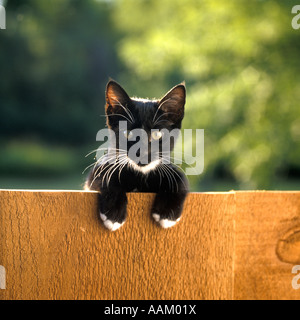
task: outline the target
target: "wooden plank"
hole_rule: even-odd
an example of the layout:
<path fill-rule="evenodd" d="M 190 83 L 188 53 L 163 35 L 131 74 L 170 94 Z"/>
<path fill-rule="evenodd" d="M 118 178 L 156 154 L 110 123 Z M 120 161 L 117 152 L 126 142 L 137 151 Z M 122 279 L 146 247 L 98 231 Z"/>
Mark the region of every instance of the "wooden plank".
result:
<path fill-rule="evenodd" d="M 300 299 L 300 289 L 297 290 L 292 287 L 292 282 L 296 274 L 292 274 L 292 269 L 294 265 L 300 265 L 300 192 L 236 192 L 236 213 L 235 222 L 236 226 L 235 237 L 235 262 L 234 299 Z"/>
<path fill-rule="evenodd" d="M 216 193 L 190 194 L 187 199 L 181 221 L 173 228 L 166 230 L 157 226 L 150 217 L 150 209 L 154 194 L 129 194 L 128 219 L 124 226 L 117 231 L 112 233 L 103 228 L 98 218 L 97 209 L 97 194 L 92 192 L 0 191 L 0 264 L 6 268 L 6 290 L 0 290 L 0 299 L 227 299 L 233 299 L 233 254 L 234 236 L 233 231 L 235 206 L 233 193 Z"/>

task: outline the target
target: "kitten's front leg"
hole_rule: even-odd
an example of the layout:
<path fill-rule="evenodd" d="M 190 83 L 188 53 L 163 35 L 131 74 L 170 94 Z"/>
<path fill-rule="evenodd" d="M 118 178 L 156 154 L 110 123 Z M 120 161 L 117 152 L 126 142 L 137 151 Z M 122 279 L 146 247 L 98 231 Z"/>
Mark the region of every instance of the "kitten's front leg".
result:
<path fill-rule="evenodd" d="M 112 191 L 107 189 L 103 189 L 99 195 L 100 215 L 101 220 L 102 220 L 105 227 L 112 231 L 114 231 L 121 227 L 124 223 L 127 215 L 127 199 L 126 192 L 121 189 Z"/>
<path fill-rule="evenodd" d="M 173 181 L 168 184 L 168 188 L 162 188 L 157 194 L 155 198 L 151 213 L 155 221 L 159 223 L 162 228 L 168 228 L 174 226 L 180 219 L 182 212 L 185 199 L 188 192 L 188 182 L 184 174 L 183 174 L 173 167 Z"/>
<path fill-rule="evenodd" d="M 87 179 L 85 186 L 85 190 L 94 190 L 99 192 L 98 198 L 99 200 L 99 211 L 100 217 L 105 227 L 112 231 L 114 231 L 121 227 L 124 223 L 127 215 L 127 197 L 125 191 L 120 184 L 118 178 L 118 174 L 112 175 L 109 180 L 110 180 L 110 184 L 105 180 L 105 175 L 112 167 L 109 165 L 105 166 L 100 166 L 93 169 L 90 173 Z"/>

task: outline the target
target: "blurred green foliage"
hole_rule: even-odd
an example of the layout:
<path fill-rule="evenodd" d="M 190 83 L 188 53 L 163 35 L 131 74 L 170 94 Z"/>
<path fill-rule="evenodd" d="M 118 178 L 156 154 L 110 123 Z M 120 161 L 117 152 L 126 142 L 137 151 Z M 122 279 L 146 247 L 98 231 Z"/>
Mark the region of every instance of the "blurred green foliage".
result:
<path fill-rule="evenodd" d="M 300 150 L 300 77 L 300 32 L 291 28 L 291 8 L 298 2 L 292 1 L 269 1 L 255 0 L 251 1 L 193 0 L 160 0 L 142 1 L 129 0 L 118 2 L 114 14 L 114 21 L 124 35 L 119 47 L 120 57 L 131 73 L 131 88 L 140 90 L 141 95 L 159 94 L 177 82 L 186 81 L 188 93 L 184 128 L 205 128 L 205 165 L 204 180 L 213 177 L 219 172 L 235 179 L 240 187 L 253 188 L 267 188 L 271 186 L 276 175 L 286 173 L 289 168 L 299 168 Z M 197 184 L 199 177 L 191 177 L 193 182 Z M 143 82 L 143 86 L 138 85 Z"/>
<path fill-rule="evenodd" d="M 103 3 L 95 3 L 94 1 L 56 0 L 50 2 L 37 0 L 22 1 L 18 0 L 8 0 L 7 5 L 7 29 L 0 32 L 0 68 L 1 72 L 0 83 L 0 132 L 1 138 L 22 137 L 29 137 L 33 136 L 51 143 L 65 143 L 73 145 L 78 145 L 95 140 L 95 127 L 101 128 L 104 124 L 104 119 L 97 116 L 103 112 L 104 99 L 103 89 L 109 76 L 115 76 L 119 70 L 115 47 L 117 36 L 109 17 L 109 7 Z"/>
<path fill-rule="evenodd" d="M 291 9 L 298 1 L 254 0 L 250 1 L 194 0 L 97 0 L 54 0 L 50 2 L 41 0 L 8 0 L 6 4 L 7 20 L 7 30 L 0 30 L 0 177 L 18 175 L 61 175 L 65 173 L 76 175 L 81 184 L 81 171 L 94 160 L 83 156 L 97 147 L 95 137 L 98 130 L 104 127 L 104 90 L 107 79 L 112 76 L 125 87 L 130 95 L 145 97 L 159 97 L 176 84 L 185 79 L 188 93 L 183 128 L 205 128 L 205 168 L 202 175 L 189 177 L 194 190 L 215 190 L 214 179 L 224 178 L 237 188 L 274 188 L 279 178 L 288 178 L 300 172 L 300 107 L 300 62 L 300 31 L 291 28 Z"/>

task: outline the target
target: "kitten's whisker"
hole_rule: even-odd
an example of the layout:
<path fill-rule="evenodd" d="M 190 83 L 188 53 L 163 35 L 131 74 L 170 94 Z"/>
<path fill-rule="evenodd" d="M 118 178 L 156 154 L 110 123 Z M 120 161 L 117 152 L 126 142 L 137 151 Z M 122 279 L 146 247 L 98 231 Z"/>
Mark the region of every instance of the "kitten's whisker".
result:
<path fill-rule="evenodd" d="M 103 171 L 104 173 L 106 169 L 107 170 L 110 168 L 108 163 L 106 161 L 105 163 L 98 167 L 95 173 L 95 178 L 93 179 L 96 179 L 100 177 L 102 173 Z"/>
<path fill-rule="evenodd" d="M 173 152 L 166 151 L 162 151 L 164 152 L 158 152 L 159 155 L 163 157 L 162 158 L 164 157 L 164 153 L 168 153 L 166 154 L 170 156 L 168 157 L 173 160 L 177 160 L 181 162 L 180 165 L 183 164 L 184 164 L 190 167 L 190 168 L 195 170 L 192 166 L 184 161 L 183 158 L 178 158 L 171 155 L 173 153 L 174 153 L 186 156 L 186 154 L 185 153 L 172 151 Z M 172 162 L 172 164 L 176 165 L 177 166 L 179 165 Z"/>
<path fill-rule="evenodd" d="M 168 168 L 174 172 L 179 178 L 187 190 L 188 188 L 188 187 L 185 182 L 179 174 L 180 173 L 176 172 L 176 170 L 170 166 Z"/>
<path fill-rule="evenodd" d="M 176 184 L 177 191 L 178 193 L 179 189 L 177 181 L 173 173 L 173 172 L 174 172 L 177 173 L 174 171 L 172 172 L 170 169 L 172 169 L 168 166 L 164 164 L 164 168 L 168 171 L 170 175 L 174 180 L 174 181 Z"/>
<path fill-rule="evenodd" d="M 126 112 L 127 109 L 127 114 L 129 115 L 133 122 L 134 122 L 134 118 L 135 119 L 131 111 L 127 106 L 127 104 L 125 107 L 117 100 L 119 104 L 123 107 Z"/>
<path fill-rule="evenodd" d="M 89 168 L 94 165 L 94 169 L 93 167 L 94 170 L 96 166 L 105 156 L 108 156 L 106 154 L 102 156 L 94 162 L 88 166 L 83 170 L 82 174 L 84 174 L 85 171 Z"/>
<path fill-rule="evenodd" d="M 89 153 L 84 156 L 87 157 L 93 153 L 97 152 L 99 150 L 97 149 L 90 151 Z"/>
<path fill-rule="evenodd" d="M 159 174 L 160 182 L 159 186 L 161 186 L 162 180 L 163 176 L 162 178 L 162 173 L 160 167 L 157 167 L 157 170 Z"/>
<path fill-rule="evenodd" d="M 162 114 L 158 117 L 158 120 L 157 118 L 153 125 L 156 125 L 158 123 L 159 119 L 163 116 L 164 116 L 168 114 L 177 114 L 175 113 L 171 112 L 167 112 Z M 160 120 L 161 121 L 169 121 L 167 120 Z"/>
<path fill-rule="evenodd" d="M 92 186 L 95 181 L 98 177 L 99 176 L 94 174 L 94 177 L 90 185 L 90 188 Z"/>
<path fill-rule="evenodd" d="M 171 156 L 169 157 L 173 160 L 172 163 L 174 165 L 180 169 L 185 173 L 183 169 L 182 170 L 181 165 L 183 164 L 187 166 L 194 171 L 195 175 L 197 175 L 198 174 L 194 167 L 191 167 L 193 166 L 189 164 L 184 161 L 182 160 L 184 159 L 177 158 L 173 156 Z M 177 164 L 173 161 L 176 160 L 183 162 L 180 164 Z M 162 157 L 163 159 L 163 156 Z"/>
<path fill-rule="evenodd" d="M 162 119 L 162 120 L 157 121 L 152 125 L 156 125 L 162 122 L 168 122 L 170 121 L 166 119 Z"/>
<path fill-rule="evenodd" d="M 168 98 L 170 99 L 166 99 L 162 104 L 160 104 L 156 111 L 152 120 L 152 122 L 154 122 L 157 114 L 159 110 L 165 102 L 169 101 L 171 98 Z"/>
<path fill-rule="evenodd" d="M 89 168 L 97 163 L 97 162 L 98 161 L 94 162 L 85 168 L 82 172 L 83 175 L 88 168 L 89 170 Z"/>
<path fill-rule="evenodd" d="M 171 189 L 172 192 L 173 190 L 173 182 L 171 178 L 169 173 L 167 171 L 163 165 L 160 167 L 163 173 L 164 173 L 168 180 L 169 186 Z"/>
<path fill-rule="evenodd" d="M 101 163 L 101 161 L 105 159 L 107 161 L 103 162 L 106 163 L 112 161 L 118 157 L 114 154 L 113 155 L 111 154 L 106 154 L 102 155 L 99 159 L 98 158 L 95 164 L 96 167 L 96 165 Z"/>
<path fill-rule="evenodd" d="M 132 121 L 124 115 L 120 114 L 119 114 L 113 113 L 115 114 L 107 115 L 108 116 L 120 116 L 126 119 L 128 122 L 133 123 L 133 121 Z"/>
<path fill-rule="evenodd" d="M 120 158 L 116 160 L 115 164 L 112 165 L 109 170 L 107 170 L 103 177 L 102 184 L 103 187 L 103 182 L 105 179 L 106 176 L 106 180 L 107 186 L 108 186 L 112 175 L 110 175 L 111 171 L 113 173 L 119 166 L 121 162 L 123 165 L 123 162 L 125 158 Z"/>
<path fill-rule="evenodd" d="M 114 149 L 112 148 L 108 150 L 106 154 L 102 155 L 97 161 L 98 162 L 100 162 L 102 159 L 106 157 L 109 162 L 112 161 L 118 157 L 118 156 L 122 155 L 126 155 L 128 153 L 125 150 L 121 149 Z M 114 151 L 112 154 L 111 151 Z M 105 149 L 107 148 L 102 148 Z"/>
<path fill-rule="evenodd" d="M 120 170 L 118 176 L 119 181 L 121 184 L 120 178 L 121 180 L 121 173 L 125 166 L 128 164 L 128 160 L 126 158 L 127 161 L 125 162 L 124 163 L 122 167 L 120 167 Z"/>
<path fill-rule="evenodd" d="M 184 163 L 183 162 L 182 159 L 174 157 L 175 156 L 167 155 L 161 155 L 163 154 L 160 155 L 162 159 L 167 160 L 168 160 L 170 164 L 178 165 L 173 162 L 175 160 L 182 162 L 180 164 Z"/>
<path fill-rule="evenodd" d="M 119 170 L 121 166 L 125 163 L 125 164 L 127 163 L 127 159 L 121 159 L 118 164 L 116 168 L 111 172 L 109 177 L 108 178 L 107 186 L 109 186 L 110 181 L 114 173 L 118 168 Z"/>
<path fill-rule="evenodd" d="M 121 155 L 123 156 L 113 157 L 112 161 L 114 158 L 115 160 L 112 164 L 108 162 L 110 161 L 106 161 L 103 165 L 107 165 L 106 166 L 107 171 L 105 173 L 103 177 L 103 181 L 104 180 L 106 176 L 110 171 L 119 161 L 121 159 L 125 157 L 125 155 Z M 100 173 L 101 175 L 101 172 L 105 169 L 103 168 Z"/>
<path fill-rule="evenodd" d="M 113 100 L 118 102 L 118 106 L 119 104 L 124 110 L 127 114 L 131 120 L 132 124 L 134 122 L 134 118 L 131 112 L 128 107 L 124 107 L 117 99 L 113 99 Z"/>
<path fill-rule="evenodd" d="M 108 169 L 109 169 L 109 164 L 108 162 L 113 160 L 117 157 L 113 156 L 110 156 L 112 157 L 107 157 L 106 161 L 103 163 L 101 163 L 94 173 L 94 177 L 91 184 L 92 187 L 92 185 L 97 178 L 100 177 L 100 176 L 103 171 L 103 170 Z M 104 157 L 108 155 L 105 155 L 99 159 L 99 161 Z M 95 165 L 96 167 L 98 160 L 95 164 L 94 169 L 95 171 Z M 100 169 L 100 173 L 99 171 Z"/>
<path fill-rule="evenodd" d="M 131 116 L 132 121 L 134 122 L 135 118 L 131 111 L 127 106 L 128 105 L 125 106 L 127 111 L 128 111 Z"/>
<path fill-rule="evenodd" d="M 91 184 L 92 185 L 96 179 L 100 177 L 101 173 L 105 170 L 109 169 L 109 165 L 106 161 L 105 163 L 101 164 L 96 170 L 94 173 L 94 177 Z M 99 171 L 100 169 L 100 173 Z"/>
<path fill-rule="evenodd" d="M 89 152 L 85 157 L 87 157 L 93 153 L 97 152 L 98 151 L 105 150 L 109 151 L 110 150 L 122 151 L 126 152 L 126 150 L 122 149 L 115 148 L 109 147 L 105 147 L 107 148 L 98 148 Z"/>
<path fill-rule="evenodd" d="M 93 174 L 93 179 L 90 185 L 91 186 L 92 186 L 95 180 L 99 177 L 101 173 L 104 168 L 103 169 L 103 165 L 100 165 Z M 101 170 L 99 173 L 100 168 Z"/>

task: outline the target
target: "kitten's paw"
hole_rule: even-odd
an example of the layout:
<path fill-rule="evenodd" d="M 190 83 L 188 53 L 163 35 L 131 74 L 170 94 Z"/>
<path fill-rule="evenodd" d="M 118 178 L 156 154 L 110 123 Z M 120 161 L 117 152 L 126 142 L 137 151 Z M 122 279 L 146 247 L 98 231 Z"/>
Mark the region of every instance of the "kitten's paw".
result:
<path fill-rule="evenodd" d="M 178 222 L 179 222 L 180 218 L 176 219 L 177 220 L 161 219 L 161 218 L 159 214 L 155 213 L 153 213 L 152 216 L 156 222 L 158 222 L 162 228 L 169 228 L 173 226 Z"/>
<path fill-rule="evenodd" d="M 125 221 L 121 222 L 123 223 L 115 222 L 114 222 L 108 219 L 107 216 L 101 213 L 100 212 L 100 217 L 103 222 L 104 226 L 111 231 L 114 231 L 118 229 L 123 225 Z"/>

